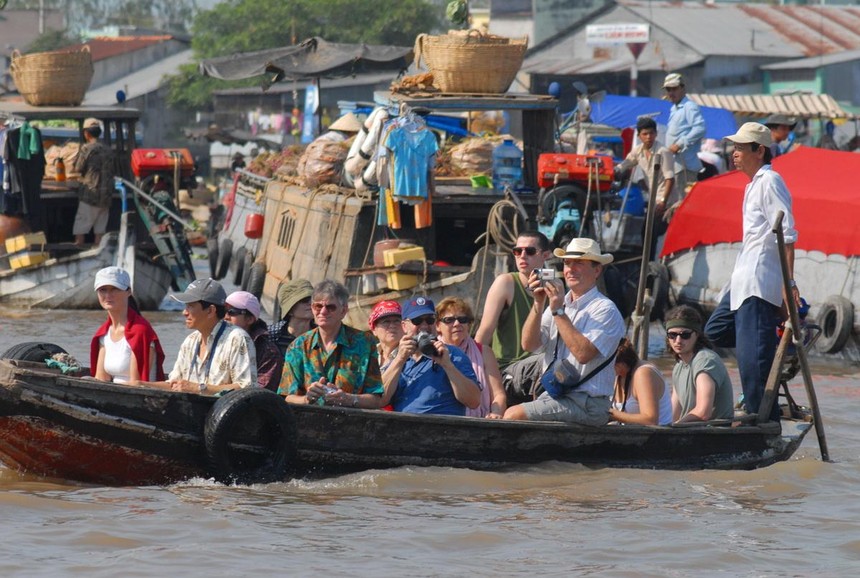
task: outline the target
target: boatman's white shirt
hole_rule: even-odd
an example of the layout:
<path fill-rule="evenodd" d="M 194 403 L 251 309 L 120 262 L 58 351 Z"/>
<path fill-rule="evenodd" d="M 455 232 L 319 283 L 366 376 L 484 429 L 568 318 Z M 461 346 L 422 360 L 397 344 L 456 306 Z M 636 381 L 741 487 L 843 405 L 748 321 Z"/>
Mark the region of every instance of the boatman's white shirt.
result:
<path fill-rule="evenodd" d="M 564 298 L 565 313 L 575 326 L 598 350 L 600 354 L 586 364 L 581 364 L 568 350 L 563 340 L 559 340 L 557 359 L 567 358 L 583 377 L 598 366 L 616 351 L 620 340 L 626 332 L 623 319 L 614 303 L 602 294 L 594 287 L 581 297 L 574 300 L 569 290 Z M 585 391 L 589 396 L 612 396 L 614 387 L 615 375 L 614 363 L 610 363 L 576 391 Z M 542 368 L 544 372 L 553 360 L 558 329 L 548 308 L 544 311 L 541 321 L 541 339 L 544 346 L 544 357 L 542 361 Z"/>
<path fill-rule="evenodd" d="M 772 231 L 779 211 L 783 211 L 785 215 L 782 228 L 786 245 L 795 243 L 798 235 L 794 227 L 791 197 L 782 177 L 768 164 L 760 168 L 746 188 L 743 203 L 743 243 L 731 277 L 731 310 L 737 310 L 748 297 L 755 296 L 777 306 L 782 305 L 782 277 L 777 237 Z"/>

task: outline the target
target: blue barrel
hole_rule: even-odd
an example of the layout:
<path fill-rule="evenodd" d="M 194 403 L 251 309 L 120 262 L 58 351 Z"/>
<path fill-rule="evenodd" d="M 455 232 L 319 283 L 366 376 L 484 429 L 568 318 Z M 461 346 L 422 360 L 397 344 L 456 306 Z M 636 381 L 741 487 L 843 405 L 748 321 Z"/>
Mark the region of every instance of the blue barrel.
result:
<path fill-rule="evenodd" d="M 646 202 L 641 189 L 636 185 L 631 183 L 629 186 L 629 193 L 627 193 L 627 199 L 624 205 L 624 213 L 636 216 L 642 216 L 645 214 L 646 206 Z M 618 192 L 619 196 L 623 199 L 627 189 L 625 188 Z"/>
<path fill-rule="evenodd" d="M 522 165 L 523 155 L 512 139 L 506 139 L 503 143 L 497 146 L 493 151 L 493 173 L 492 177 L 493 187 L 496 192 L 500 194 L 504 193 L 506 187 L 510 187 L 516 189 L 523 186 L 523 174 Z"/>

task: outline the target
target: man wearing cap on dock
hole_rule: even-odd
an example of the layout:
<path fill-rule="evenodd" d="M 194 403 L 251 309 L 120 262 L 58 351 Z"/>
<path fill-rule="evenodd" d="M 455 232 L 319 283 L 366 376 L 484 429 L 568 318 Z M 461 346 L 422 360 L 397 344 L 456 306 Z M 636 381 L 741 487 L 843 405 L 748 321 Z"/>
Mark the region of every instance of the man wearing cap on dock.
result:
<path fill-rule="evenodd" d="M 764 120 L 763 124 L 770 129 L 773 142 L 771 149 L 774 158 L 783 154 L 794 151 L 801 146 L 795 139 L 794 129 L 797 124 L 797 118 L 781 114 L 774 114 Z"/>
<path fill-rule="evenodd" d="M 74 244 L 80 246 L 84 244 L 86 234 L 92 230 L 94 234 L 94 241 L 97 246 L 106 231 L 114 187 L 114 169 L 113 154 L 110 148 L 98 139 L 102 135 L 101 123 L 96 118 L 89 118 L 84 121 L 83 128 L 84 143 L 80 148 L 74 164 L 74 170 L 81 175 L 78 193 L 79 203 L 73 226 Z"/>
<path fill-rule="evenodd" d="M 736 133 L 725 138 L 734 143 L 733 161 L 736 168 L 748 176 L 750 183 L 746 185 L 743 201 L 743 242 L 732 273 L 729 290 L 723 297 L 705 326 L 705 334 L 716 346 L 735 347 L 746 411 L 750 414 L 758 413 L 777 345 L 776 328 L 780 320 L 780 310 L 785 298 L 793 298 L 799 305 L 800 293 L 793 279 L 794 245 L 797 238 L 792 211 L 792 200 L 784 181 L 771 167 L 773 139 L 769 127 L 756 122 L 747 122 Z M 776 235 L 772 232 L 780 210 L 785 214 L 782 223 L 792 296 L 784 296 L 780 258 Z M 779 420 L 779 407 L 774 403 L 770 419 Z"/>
<path fill-rule="evenodd" d="M 705 121 L 698 105 L 687 97 L 684 77 L 678 73 L 671 73 L 666 76 L 663 83 L 663 88 L 672 104 L 670 111 L 666 139 L 666 145 L 674 155 L 675 165 L 675 185 L 682 199 L 686 194 L 686 189 L 697 181 L 698 174 L 702 167 L 698 154 L 706 130 Z"/>
<path fill-rule="evenodd" d="M 542 368 L 545 372 L 558 361 L 568 366 L 579 375 L 579 385 L 560 397 L 551 397 L 546 391 L 533 401 L 510 407 L 505 412 L 504 419 L 562 421 L 598 426 L 608 423 L 610 403 L 615 379 L 614 365 L 607 362 L 614 356 L 620 340 L 625 334 L 624 322 L 615 304 L 598 291 L 597 282 L 605 266 L 613 261 L 613 255 L 601 253 L 598 242 L 587 238 L 574 238 L 565 249 L 556 248 L 554 254 L 564 261 L 564 285 L 553 281 L 541 281 L 535 273 L 530 276 L 529 285 L 534 295 L 534 305 L 523 327 L 522 346 L 532 352 L 544 347 Z"/>

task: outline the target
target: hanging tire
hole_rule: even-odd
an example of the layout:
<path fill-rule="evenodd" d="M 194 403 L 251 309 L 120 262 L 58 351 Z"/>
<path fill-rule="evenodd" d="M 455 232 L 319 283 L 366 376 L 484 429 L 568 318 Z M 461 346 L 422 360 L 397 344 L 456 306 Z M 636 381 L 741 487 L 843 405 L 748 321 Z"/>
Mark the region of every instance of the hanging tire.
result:
<path fill-rule="evenodd" d="M 662 263 L 651 261 L 649 265 L 646 285 L 650 290 L 653 301 L 650 317 L 650 321 L 662 320 L 668 307 L 669 295 L 669 273 L 667 267 Z"/>
<path fill-rule="evenodd" d="M 214 279 L 219 280 L 223 279 L 227 274 L 232 255 L 233 244 L 231 239 L 223 239 L 219 244 L 219 251 L 216 272 Z"/>
<path fill-rule="evenodd" d="M 265 263 L 253 263 L 250 269 L 250 273 L 246 289 L 245 290 L 251 293 L 259 299 L 261 297 L 264 285 L 266 274 L 266 268 Z"/>
<path fill-rule="evenodd" d="M 24 342 L 13 346 L 5 351 L 0 358 L 23 361 L 42 363 L 53 355 L 59 353 L 68 353 L 63 348 L 51 343 L 33 342 Z"/>
<path fill-rule="evenodd" d="M 204 436 L 208 473 L 219 482 L 244 484 L 265 483 L 285 480 L 296 456 L 296 421 L 284 398 L 267 389 L 255 387 L 248 388 L 229 392 L 218 399 L 208 414 L 204 427 Z"/>
<path fill-rule="evenodd" d="M 821 329 L 821 333 L 816 342 L 817 349 L 824 353 L 837 353 L 843 349 L 851 335 L 854 323 L 854 306 L 847 298 L 840 296 L 829 296 L 818 311 L 817 322 Z"/>
<path fill-rule="evenodd" d="M 245 247 L 240 247 L 236 252 L 231 264 L 234 266 L 234 271 L 232 279 L 232 283 L 237 286 L 241 286 L 244 276 L 246 256 L 249 253 Z"/>
<path fill-rule="evenodd" d="M 207 247 L 210 275 L 213 279 L 217 277 L 218 259 L 219 255 L 217 238 L 211 238 L 207 240 Z"/>
<path fill-rule="evenodd" d="M 251 272 L 254 262 L 255 258 L 252 252 L 248 251 L 244 256 L 243 273 L 241 280 L 241 286 L 242 290 L 248 291 L 247 287 L 249 283 Z"/>
<path fill-rule="evenodd" d="M 602 276 L 604 287 L 604 293 L 610 300 L 614 302 L 623 318 L 627 318 L 633 310 L 633 305 L 629 305 L 625 293 L 625 286 L 624 275 L 617 265 L 609 265 L 604 268 Z"/>

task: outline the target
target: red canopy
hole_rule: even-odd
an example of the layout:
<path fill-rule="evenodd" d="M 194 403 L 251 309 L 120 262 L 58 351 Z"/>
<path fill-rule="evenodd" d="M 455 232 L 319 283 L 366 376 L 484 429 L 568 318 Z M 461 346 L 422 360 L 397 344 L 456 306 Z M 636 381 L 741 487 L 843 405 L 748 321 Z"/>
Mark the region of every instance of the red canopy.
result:
<path fill-rule="evenodd" d="M 790 153 L 776 158 L 773 163 L 774 169 L 782 175 L 792 196 L 792 207 L 798 232 L 797 249 L 849 256 L 860 255 L 860 154 L 806 147 L 801 147 Z M 742 201 L 748 178 L 737 170 L 728 173 L 697 183 L 673 216 L 665 240 L 662 256 L 703 245 L 742 241 Z"/>

